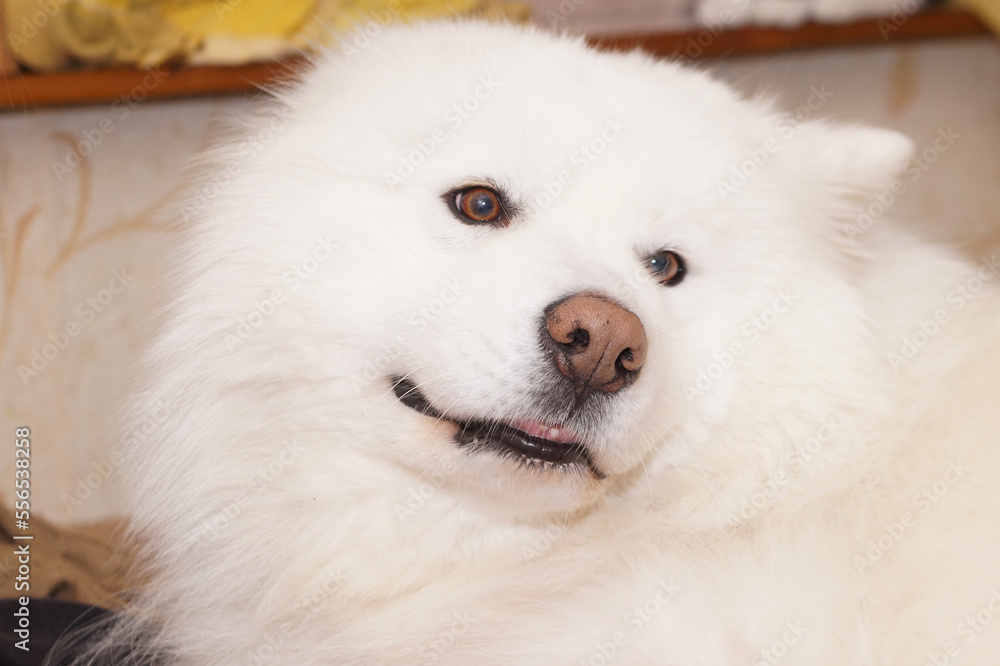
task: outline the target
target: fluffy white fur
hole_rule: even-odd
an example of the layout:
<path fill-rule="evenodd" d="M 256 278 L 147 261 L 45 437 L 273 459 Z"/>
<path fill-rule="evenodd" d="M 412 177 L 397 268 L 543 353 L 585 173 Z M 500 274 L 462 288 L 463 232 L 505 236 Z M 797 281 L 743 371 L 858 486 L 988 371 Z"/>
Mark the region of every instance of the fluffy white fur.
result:
<path fill-rule="evenodd" d="M 156 570 L 129 623 L 111 638 L 140 640 L 145 654 L 176 664 L 749 664 L 914 665 L 940 653 L 948 664 L 1000 664 L 1000 617 L 966 633 L 961 624 L 984 608 L 1000 609 L 1000 493 L 998 305 L 995 271 L 907 233 L 885 213 L 861 234 L 847 228 L 905 168 L 912 144 L 894 132 L 816 122 L 794 126 L 768 103 L 744 100 L 707 75 L 639 54 L 598 53 L 577 40 L 502 25 L 441 24 L 388 30 L 359 53 L 324 55 L 245 130 L 214 153 L 209 206 L 191 222 L 171 287 L 176 296 L 148 361 L 147 388 L 136 402 L 132 425 L 149 432 L 129 455 L 132 516 Z M 605 479 L 457 448 L 452 423 L 420 415 L 395 399 L 388 378 L 405 374 L 450 418 L 541 416 L 537 388 L 554 370 L 539 343 L 539 317 L 547 304 L 580 290 L 606 293 L 641 317 L 649 340 L 649 356 L 636 382 L 608 399 L 580 428 Z M 483 180 L 504 188 L 520 210 L 506 229 L 472 227 L 458 222 L 440 197 L 457 186 Z M 681 253 L 689 270 L 682 284 L 665 288 L 645 271 L 644 258 L 665 247 Z M 941 309 L 948 318 L 910 360 L 890 357 Z M 479 93 L 478 107 L 455 126 L 453 105 Z M 590 160 L 577 151 L 604 133 L 607 148 Z M 571 174 L 558 197 L 541 196 L 562 171 Z M 766 146 L 777 146 L 756 170 L 745 164 Z M 990 277 L 974 295 L 966 285 L 978 270 Z M 422 162 L 397 183 L 400 161 Z M 734 188 L 733 169 L 754 171 Z"/>

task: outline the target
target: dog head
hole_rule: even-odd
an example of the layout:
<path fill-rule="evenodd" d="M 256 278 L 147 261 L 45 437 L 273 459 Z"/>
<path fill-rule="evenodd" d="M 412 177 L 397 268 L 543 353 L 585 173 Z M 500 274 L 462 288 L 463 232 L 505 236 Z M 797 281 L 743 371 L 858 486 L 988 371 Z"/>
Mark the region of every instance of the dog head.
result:
<path fill-rule="evenodd" d="M 314 498 L 361 475 L 386 481 L 401 470 L 414 479 L 434 478 L 441 493 L 484 511 L 519 515 L 560 514 L 592 505 L 605 491 L 626 492 L 654 470 L 694 468 L 717 488 L 726 475 L 758 471 L 784 452 L 778 442 L 807 433 L 834 409 L 848 410 L 865 400 L 866 328 L 851 274 L 860 265 L 837 226 L 853 209 L 852 199 L 887 185 L 909 156 L 909 141 L 888 131 L 793 121 L 762 102 L 745 100 L 705 74 L 637 53 L 600 53 L 575 40 L 512 27 L 459 24 L 386 30 L 362 50 L 322 56 L 297 84 L 278 94 L 279 115 L 265 114 L 250 136 L 218 153 L 238 166 L 195 227 L 190 293 L 217 294 L 208 300 L 201 374 L 218 372 L 256 397 L 237 405 L 258 434 L 266 417 L 312 440 L 302 490 Z"/>

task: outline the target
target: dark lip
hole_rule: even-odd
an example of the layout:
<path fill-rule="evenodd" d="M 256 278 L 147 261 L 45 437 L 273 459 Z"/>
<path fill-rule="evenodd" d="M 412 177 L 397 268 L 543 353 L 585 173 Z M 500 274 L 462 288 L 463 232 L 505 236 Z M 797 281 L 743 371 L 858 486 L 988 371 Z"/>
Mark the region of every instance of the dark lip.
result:
<path fill-rule="evenodd" d="M 593 463 L 585 446 L 580 443 L 565 444 L 536 437 L 500 421 L 482 420 L 459 421 L 445 416 L 431 404 L 412 381 L 406 378 L 395 376 L 391 378 L 393 391 L 401 403 L 419 413 L 433 418 L 448 420 L 457 425 L 458 429 L 455 438 L 456 444 L 473 449 L 493 450 L 506 455 L 512 455 L 526 461 L 538 461 L 550 463 L 556 466 L 585 466 L 597 477 L 602 479 L 606 477 Z"/>

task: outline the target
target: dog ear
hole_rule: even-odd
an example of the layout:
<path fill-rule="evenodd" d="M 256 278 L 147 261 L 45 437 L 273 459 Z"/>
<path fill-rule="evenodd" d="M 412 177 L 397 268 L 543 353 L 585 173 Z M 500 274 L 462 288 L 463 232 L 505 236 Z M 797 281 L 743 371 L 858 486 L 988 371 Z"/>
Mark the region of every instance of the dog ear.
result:
<path fill-rule="evenodd" d="M 891 187 L 900 176 L 914 152 L 913 142 L 903 134 L 891 130 L 855 125 L 836 125 L 821 121 L 805 122 L 794 129 L 794 135 L 790 137 L 791 149 L 788 153 L 793 162 L 787 165 L 799 177 L 807 175 L 832 189 L 831 194 L 856 194 L 865 195 Z"/>
<path fill-rule="evenodd" d="M 811 209 L 818 218 L 832 222 L 828 228 L 837 231 L 836 237 L 852 247 L 856 245 L 856 238 L 865 233 L 878 218 L 896 216 L 890 210 L 908 186 L 902 175 L 914 153 L 913 141 L 896 131 L 863 126 L 835 125 L 820 121 L 811 121 L 796 127 L 794 135 L 789 138 L 784 171 L 789 181 L 797 183 L 806 190 L 804 194 L 812 204 Z"/>

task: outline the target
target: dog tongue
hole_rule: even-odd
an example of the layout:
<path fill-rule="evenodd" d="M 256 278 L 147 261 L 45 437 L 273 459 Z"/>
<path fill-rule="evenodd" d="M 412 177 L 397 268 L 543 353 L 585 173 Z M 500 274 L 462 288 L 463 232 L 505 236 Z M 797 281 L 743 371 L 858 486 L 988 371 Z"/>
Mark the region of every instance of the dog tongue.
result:
<path fill-rule="evenodd" d="M 547 425 L 539 421 L 532 419 L 519 419 L 506 422 L 510 426 L 536 437 L 560 443 L 576 443 L 580 441 L 579 435 L 569 428 L 553 426 Z"/>

